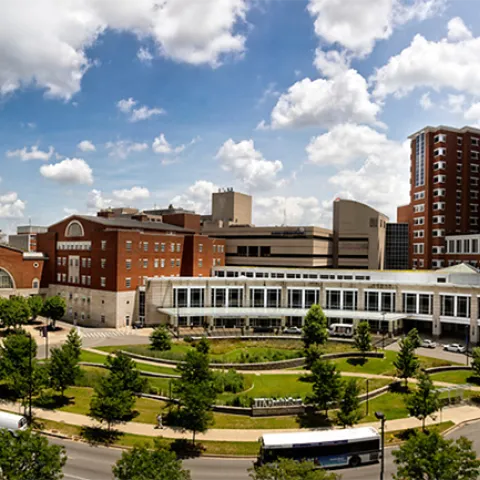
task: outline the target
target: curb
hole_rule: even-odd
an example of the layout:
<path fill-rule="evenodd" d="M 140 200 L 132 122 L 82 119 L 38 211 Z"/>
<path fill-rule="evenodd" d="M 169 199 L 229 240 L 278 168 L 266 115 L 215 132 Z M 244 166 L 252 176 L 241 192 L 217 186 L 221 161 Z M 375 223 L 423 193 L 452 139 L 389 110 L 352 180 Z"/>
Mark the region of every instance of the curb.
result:
<path fill-rule="evenodd" d="M 443 437 L 455 431 L 456 430 L 475 422 L 480 421 L 480 415 L 479 417 L 467 420 L 464 421 L 457 424 L 446 430 L 442 433 Z"/>

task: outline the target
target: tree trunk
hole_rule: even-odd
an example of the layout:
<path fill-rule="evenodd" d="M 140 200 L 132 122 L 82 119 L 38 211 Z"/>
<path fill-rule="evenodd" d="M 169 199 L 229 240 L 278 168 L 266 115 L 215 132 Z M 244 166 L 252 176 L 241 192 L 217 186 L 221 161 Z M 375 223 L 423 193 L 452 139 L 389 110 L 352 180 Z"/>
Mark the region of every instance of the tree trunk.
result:
<path fill-rule="evenodd" d="M 197 431 L 193 430 L 193 444 L 195 447 L 195 436 L 196 432 Z"/>

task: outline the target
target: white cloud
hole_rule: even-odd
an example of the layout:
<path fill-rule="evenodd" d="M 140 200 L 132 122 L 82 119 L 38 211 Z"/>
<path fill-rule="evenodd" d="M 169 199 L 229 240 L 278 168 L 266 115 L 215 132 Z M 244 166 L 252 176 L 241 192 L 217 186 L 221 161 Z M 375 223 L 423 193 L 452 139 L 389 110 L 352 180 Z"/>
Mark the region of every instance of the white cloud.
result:
<path fill-rule="evenodd" d="M 96 151 L 96 148 L 94 144 L 89 140 L 84 140 L 80 142 L 79 142 L 77 146 L 78 149 L 84 152 L 91 152 Z"/>
<path fill-rule="evenodd" d="M 64 214 L 65 212 L 66 217 L 68 217 L 72 215 L 77 214 L 79 213 L 77 209 L 76 208 L 72 208 L 64 207 L 63 210 Z"/>
<path fill-rule="evenodd" d="M 139 143 L 133 142 L 126 140 L 120 140 L 115 142 L 106 142 L 105 147 L 110 151 L 109 155 L 115 157 L 123 159 L 127 158 L 132 152 L 140 152 L 144 151 L 148 149 L 148 144 L 144 143 Z"/>
<path fill-rule="evenodd" d="M 272 161 L 266 160 L 260 152 L 255 149 L 253 140 L 245 140 L 235 143 L 231 138 L 222 145 L 217 153 L 216 157 L 220 162 L 223 170 L 233 173 L 236 178 L 242 182 L 242 186 L 247 189 L 253 191 L 262 191 L 283 185 L 285 181 L 277 177 L 283 168 L 282 162 L 278 160 Z"/>
<path fill-rule="evenodd" d="M 376 97 L 383 98 L 392 94 L 398 97 L 404 96 L 417 88 L 428 87 L 438 91 L 444 88 L 452 89 L 461 92 L 480 96 L 480 37 L 454 40 L 444 38 L 437 42 L 428 40 L 418 33 L 413 39 L 410 45 L 397 55 L 390 58 L 386 65 L 378 69 L 372 77 L 372 81 L 375 85 L 374 93 Z"/>
<path fill-rule="evenodd" d="M 260 105 L 264 103 L 270 98 L 276 98 L 280 96 L 280 92 L 276 89 L 276 83 L 274 82 L 270 82 L 265 89 L 262 94 L 262 95 L 256 104 Z"/>
<path fill-rule="evenodd" d="M 148 188 L 135 186 L 129 189 L 115 190 L 112 193 L 113 197 L 118 200 L 124 202 L 132 202 L 138 200 L 148 199 L 150 197 L 150 193 Z"/>
<path fill-rule="evenodd" d="M 172 147 L 172 146 L 166 139 L 163 133 L 154 139 L 152 145 L 152 149 L 155 153 L 162 154 L 170 154 L 174 153 L 176 154 L 180 153 L 185 150 L 186 146 L 185 144 L 180 145 L 176 147 Z"/>
<path fill-rule="evenodd" d="M 372 0 L 310 0 L 308 7 L 310 14 L 315 18 L 314 25 L 315 33 L 322 39 L 331 44 L 338 44 L 360 56 L 367 55 L 372 51 L 376 41 L 386 39 L 390 37 L 395 27 L 415 19 L 423 20 L 437 13 L 444 4 L 444 0 L 376 0 L 372 4 Z"/>
<path fill-rule="evenodd" d="M 192 185 L 188 187 L 187 191 L 182 194 L 173 197 L 170 203 L 175 206 L 177 206 L 192 210 L 199 214 L 207 214 L 211 213 L 211 198 L 213 193 L 217 191 L 219 187 L 211 182 L 203 180 L 198 180 Z"/>
<path fill-rule="evenodd" d="M 137 54 L 137 58 L 143 63 L 150 64 L 154 58 L 152 54 L 149 50 L 150 49 L 142 47 L 138 50 Z"/>
<path fill-rule="evenodd" d="M 476 124 L 480 124 L 480 103 L 473 103 L 465 112 L 464 117 L 467 121 L 471 122 L 475 122 Z"/>
<path fill-rule="evenodd" d="M 425 110 L 429 110 L 433 107 L 433 103 L 431 100 L 430 96 L 430 92 L 428 92 L 423 94 L 420 100 L 420 104 L 423 109 Z"/>
<path fill-rule="evenodd" d="M 447 105 L 446 107 L 450 112 L 455 113 L 463 113 L 466 100 L 465 95 L 459 94 L 460 95 L 449 94 L 447 98 Z"/>
<path fill-rule="evenodd" d="M 6 155 L 10 158 L 14 157 L 18 157 L 22 161 L 39 160 L 44 161 L 48 161 L 52 156 L 54 152 L 54 147 L 50 146 L 48 151 L 39 150 L 37 146 L 31 146 L 30 150 L 26 147 L 17 150 L 11 151 L 7 151 Z"/>
<path fill-rule="evenodd" d="M 448 34 L 447 36 L 448 40 L 456 42 L 457 41 L 469 40 L 473 37 L 471 31 L 467 28 L 462 19 L 458 17 L 454 17 L 449 21 L 448 26 Z"/>
<path fill-rule="evenodd" d="M 317 48 L 314 63 L 315 66 L 323 76 L 332 77 L 345 72 L 349 70 L 350 62 L 350 58 L 346 51 L 339 52 L 335 50 L 331 50 L 326 52 L 320 48 Z"/>
<path fill-rule="evenodd" d="M 282 94 L 271 114 L 271 127 L 275 129 L 312 126 L 329 127 L 339 123 L 343 123 L 348 121 L 358 123 L 376 123 L 376 116 L 380 110 L 379 106 L 370 100 L 366 80 L 356 71 L 351 69 L 327 80 L 323 79 L 311 80 L 307 78 L 297 82 L 289 88 L 287 93 Z"/>
<path fill-rule="evenodd" d="M 88 164 L 82 159 L 73 158 L 71 159 L 68 158 L 58 163 L 47 165 L 43 165 L 40 169 L 41 175 L 48 179 L 55 181 L 62 184 L 93 184 L 93 177 L 92 170 Z"/>
<path fill-rule="evenodd" d="M 115 1 L 109 0 L 1 0 L 0 5 L 0 94 L 8 94 L 24 86 L 34 86 L 46 90 L 47 95 L 67 99 L 79 91 L 83 75 L 95 62 L 87 57 L 87 51 L 107 29 L 130 32 L 142 40 L 149 38 L 155 43 L 159 54 L 172 60 L 196 65 L 207 64 L 214 67 L 220 65 L 224 56 L 228 54 L 242 54 L 245 47 L 245 36 L 236 33 L 238 23 L 244 21 L 247 10 L 247 0 L 161 0 Z"/>
<path fill-rule="evenodd" d="M 113 200 L 108 199 L 104 197 L 101 191 L 96 189 L 93 189 L 88 193 L 87 198 L 87 203 L 86 201 L 87 208 L 97 211 L 111 207 L 118 206 L 113 204 Z"/>
<path fill-rule="evenodd" d="M 26 206 L 25 202 L 18 198 L 18 194 L 15 192 L 9 192 L 0 196 L 0 218 L 20 218 L 24 216 L 24 211 Z"/>
<path fill-rule="evenodd" d="M 359 160 L 363 161 L 369 157 L 375 157 L 380 158 L 392 155 L 395 150 L 401 149 L 400 145 L 396 142 L 389 140 L 386 135 L 366 126 L 351 124 L 342 124 L 334 127 L 328 132 L 319 136 L 312 138 L 306 149 L 309 162 L 321 166 L 344 166 Z"/>
<path fill-rule="evenodd" d="M 158 108 L 150 108 L 146 106 L 141 106 L 135 109 L 134 107 L 138 102 L 131 98 L 121 100 L 117 102 L 117 107 L 121 112 L 129 115 L 129 122 L 135 122 L 148 119 L 154 116 L 164 114 L 165 110 Z"/>

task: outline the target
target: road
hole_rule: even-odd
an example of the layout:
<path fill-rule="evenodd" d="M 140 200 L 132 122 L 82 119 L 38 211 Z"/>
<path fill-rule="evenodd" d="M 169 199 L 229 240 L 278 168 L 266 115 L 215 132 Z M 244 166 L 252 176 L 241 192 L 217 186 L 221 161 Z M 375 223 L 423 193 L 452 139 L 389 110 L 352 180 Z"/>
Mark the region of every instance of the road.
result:
<path fill-rule="evenodd" d="M 121 451 L 113 448 L 91 447 L 83 443 L 73 442 L 57 439 L 51 439 L 51 443 L 62 445 L 66 447 L 68 456 L 67 464 L 64 470 L 65 474 L 65 480 L 112 480 L 111 467 L 121 455 Z M 245 459 L 227 459 L 207 458 L 206 457 L 184 461 L 184 466 L 191 471 L 192 480 L 223 480 L 227 478 L 231 480 L 249 480 L 247 469 L 252 466 L 252 461 Z M 343 469 L 336 471 L 342 475 L 342 480 L 360 480 L 378 478 L 380 465 L 375 464 L 353 469 Z M 480 421 L 465 426 L 449 435 L 449 438 L 457 438 L 463 435 L 474 442 L 474 447 L 480 456 Z M 385 479 L 391 479 L 394 472 L 392 449 L 387 449 L 385 459 Z"/>

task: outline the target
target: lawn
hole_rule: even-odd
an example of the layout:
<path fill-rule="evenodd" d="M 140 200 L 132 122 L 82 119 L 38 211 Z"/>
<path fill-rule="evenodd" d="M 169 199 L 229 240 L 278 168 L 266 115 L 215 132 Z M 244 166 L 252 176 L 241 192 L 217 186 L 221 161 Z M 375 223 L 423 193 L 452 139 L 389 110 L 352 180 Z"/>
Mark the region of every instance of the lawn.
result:
<path fill-rule="evenodd" d="M 362 418 L 361 423 L 373 422 L 377 421 L 375 414 L 376 411 L 382 411 L 386 416 L 387 421 L 391 420 L 408 417 L 408 412 L 405 406 L 405 400 L 406 394 L 393 392 L 389 392 L 369 401 L 369 415 Z M 361 408 L 366 410 L 366 404 L 362 402 Z"/>
<path fill-rule="evenodd" d="M 421 427 L 413 429 L 401 430 L 386 432 L 385 435 L 385 444 L 389 446 L 397 445 L 408 439 L 411 435 L 422 431 Z M 455 425 L 452 421 L 443 422 L 427 428 L 429 432 L 434 430 L 442 433 L 454 426 Z"/>
<path fill-rule="evenodd" d="M 335 360 L 338 369 L 343 372 L 351 372 L 375 374 L 390 376 L 393 376 L 397 373 L 393 363 L 398 353 L 392 351 L 386 350 L 384 359 L 374 358 L 367 358 L 364 363 L 363 359 L 355 358 L 344 358 Z M 421 368 L 427 368 L 450 365 L 454 363 L 444 360 L 419 356 L 420 364 Z"/>
<path fill-rule="evenodd" d="M 434 381 L 438 381 L 456 384 L 471 384 L 478 385 L 480 382 L 480 378 L 474 375 L 473 370 L 462 370 L 458 371 L 452 371 L 436 373 L 431 375 L 431 379 Z"/>
<path fill-rule="evenodd" d="M 228 339 L 230 340 L 219 340 L 211 341 L 210 361 L 213 363 L 249 363 L 275 361 L 301 357 L 303 353 L 303 343 L 299 340 L 259 340 L 245 341 Z M 109 347 L 99 347 L 98 349 L 108 352 L 112 352 L 118 350 L 123 350 L 142 355 L 161 359 L 172 360 L 183 360 L 187 352 L 194 347 L 187 343 L 181 341 L 172 343 L 172 349 L 168 351 L 159 351 L 151 350 L 148 345 L 132 345 Z M 336 342 L 328 342 L 325 347 L 325 353 L 331 353 L 354 350 L 353 345 Z"/>

